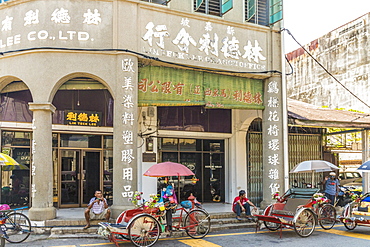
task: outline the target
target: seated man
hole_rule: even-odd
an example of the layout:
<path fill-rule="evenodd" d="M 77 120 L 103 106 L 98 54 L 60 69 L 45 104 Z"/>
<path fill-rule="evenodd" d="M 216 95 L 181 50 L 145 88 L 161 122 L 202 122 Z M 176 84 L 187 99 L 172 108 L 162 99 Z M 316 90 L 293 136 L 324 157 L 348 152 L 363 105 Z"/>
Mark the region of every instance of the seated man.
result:
<path fill-rule="evenodd" d="M 107 200 L 104 198 L 101 190 L 96 190 L 95 193 L 95 197 L 91 198 L 91 199 L 86 210 L 85 211 L 85 217 L 87 224 L 83 229 L 88 229 L 90 226 L 90 220 L 97 219 L 104 219 L 108 221 L 110 217 L 110 210 L 108 207 Z"/>
<path fill-rule="evenodd" d="M 239 196 L 235 197 L 233 203 L 233 212 L 235 212 L 237 216 L 236 215 L 236 219 L 241 220 L 240 216 L 241 214 L 241 212 L 245 212 L 246 216 L 249 220 L 252 220 L 251 215 L 250 206 L 252 206 L 256 209 L 258 208 L 246 197 L 246 193 L 244 190 L 240 190 L 239 192 Z"/>

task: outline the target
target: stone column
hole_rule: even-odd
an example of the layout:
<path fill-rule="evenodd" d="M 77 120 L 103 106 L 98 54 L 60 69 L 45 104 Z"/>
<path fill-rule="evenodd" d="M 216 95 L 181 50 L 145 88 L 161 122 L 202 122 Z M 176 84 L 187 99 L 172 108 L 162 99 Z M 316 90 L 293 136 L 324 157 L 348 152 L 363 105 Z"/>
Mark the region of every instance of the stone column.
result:
<path fill-rule="evenodd" d="M 32 220 L 37 220 L 39 221 L 53 219 L 56 217 L 56 210 L 53 206 L 53 173 L 52 150 L 52 115 L 55 111 L 55 107 L 50 103 L 46 102 L 47 103 L 29 103 L 30 110 L 33 111 L 33 122 L 32 127 L 33 131 L 32 150 L 32 156 L 31 177 L 32 181 L 31 188 L 31 198 L 32 206 L 29 211 L 29 218 Z"/>
<path fill-rule="evenodd" d="M 134 207 L 129 199 L 132 198 L 133 194 L 137 189 L 138 177 L 138 167 L 139 162 L 137 156 L 137 150 L 138 100 L 137 92 L 138 88 L 137 78 L 138 68 L 138 62 L 136 56 L 126 55 L 122 55 L 117 58 L 117 78 L 114 95 L 115 95 L 114 109 L 113 152 L 113 196 L 112 217 L 116 218 L 122 211 Z"/>
<path fill-rule="evenodd" d="M 284 159 L 289 158 L 284 156 L 284 136 L 283 131 L 286 131 L 283 120 L 284 114 L 282 104 L 283 99 L 281 87 L 282 81 L 281 77 L 276 76 L 265 80 L 265 89 L 264 96 L 265 108 L 263 112 L 263 119 L 262 123 L 263 131 L 262 135 L 263 139 L 263 200 L 260 206 L 263 208 L 272 202 L 272 194 L 279 191 L 281 196 L 284 192 Z"/>

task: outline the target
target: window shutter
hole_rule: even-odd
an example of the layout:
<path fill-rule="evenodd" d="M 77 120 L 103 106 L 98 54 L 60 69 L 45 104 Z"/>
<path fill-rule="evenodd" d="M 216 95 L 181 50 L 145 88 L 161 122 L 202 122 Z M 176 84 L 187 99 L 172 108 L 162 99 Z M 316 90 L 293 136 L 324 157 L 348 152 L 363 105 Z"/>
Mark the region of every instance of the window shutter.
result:
<path fill-rule="evenodd" d="M 271 25 L 281 20 L 282 19 L 283 7 L 282 0 L 270 0 L 270 19 L 269 21 L 270 25 Z"/>
<path fill-rule="evenodd" d="M 204 1 L 205 0 L 196 0 L 195 12 L 196 11 L 197 11 Z"/>
<path fill-rule="evenodd" d="M 247 0 L 247 4 L 246 9 L 247 7 L 246 20 L 248 21 L 255 16 L 256 12 L 256 0 Z"/>
<path fill-rule="evenodd" d="M 227 12 L 233 8 L 233 0 L 222 0 L 221 11 L 221 15 L 225 14 Z"/>

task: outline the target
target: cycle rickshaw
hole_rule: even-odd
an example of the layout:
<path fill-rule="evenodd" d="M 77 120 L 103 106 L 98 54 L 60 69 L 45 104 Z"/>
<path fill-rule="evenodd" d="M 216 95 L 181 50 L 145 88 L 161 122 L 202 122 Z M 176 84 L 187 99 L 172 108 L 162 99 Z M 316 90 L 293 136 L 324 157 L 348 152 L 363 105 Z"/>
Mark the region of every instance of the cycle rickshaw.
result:
<path fill-rule="evenodd" d="M 316 224 L 319 223 L 323 229 L 328 230 L 332 228 L 336 222 L 336 209 L 330 204 L 326 204 L 322 194 L 317 194 L 320 189 L 312 188 L 291 188 L 275 203 L 267 206 L 262 215 L 256 215 L 259 221 L 262 221 L 266 228 L 272 231 L 280 230 L 280 239 L 282 235 L 282 228 L 294 229 L 297 234 L 302 237 L 308 237 L 314 232 Z M 256 232 L 260 226 L 257 222 Z"/>
<path fill-rule="evenodd" d="M 183 231 L 192 238 L 198 239 L 206 236 L 210 230 L 210 216 L 207 211 L 196 206 L 195 197 L 191 195 L 188 199 L 191 205 L 183 206 L 177 208 L 177 203 L 168 204 L 167 208 L 157 203 L 152 207 L 146 207 L 141 206 L 138 208 L 127 210 L 121 213 L 117 219 L 115 224 L 104 222 L 99 223 L 99 234 L 107 237 L 110 241 L 115 243 L 117 247 L 120 241 L 130 241 L 136 246 L 153 246 L 158 240 L 161 234 L 166 231 L 166 222 L 167 224 L 166 213 L 171 212 L 175 215 L 170 217 L 173 222 L 171 231 Z M 178 176 L 182 176 L 195 175 L 190 170 L 181 164 L 168 162 L 153 165 L 144 175 L 155 177 Z"/>

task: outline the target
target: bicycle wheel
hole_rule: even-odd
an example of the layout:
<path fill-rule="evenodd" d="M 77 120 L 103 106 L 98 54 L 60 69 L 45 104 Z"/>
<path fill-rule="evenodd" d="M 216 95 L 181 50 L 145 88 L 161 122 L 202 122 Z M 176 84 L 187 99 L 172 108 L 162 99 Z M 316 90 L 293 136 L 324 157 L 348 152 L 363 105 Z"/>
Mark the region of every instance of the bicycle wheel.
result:
<path fill-rule="evenodd" d="M 204 211 L 198 209 L 194 209 L 189 212 L 186 216 L 184 222 L 184 227 L 186 232 L 188 236 L 195 239 L 199 239 L 204 237 L 209 233 L 210 229 L 211 222 L 210 221 L 210 215 Z"/>
<path fill-rule="evenodd" d="M 329 204 L 325 204 L 327 205 L 322 206 L 319 211 L 319 223 L 322 228 L 326 230 L 328 230 L 332 228 L 336 222 L 336 212 L 335 208 L 331 205 Z"/>
<path fill-rule="evenodd" d="M 293 224 L 295 232 L 300 236 L 302 237 L 306 237 L 310 236 L 313 232 L 315 228 L 316 224 L 316 221 L 314 213 L 310 210 L 306 208 L 305 209 L 299 210 L 293 220 Z"/>
<path fill-rule="evenodd" d="M 8 235 L 7 241 L 11 243 L 20 243 L 24 241 L 28 238 L 31 233 L 31 224 L 29 218 L 25 215 L 21 213 L 17 212 L 13 212 L 6 215 L 6 222 L 5 222 L 7 237 Z"/>
<path fill-rule="evenodd" d="M 159 223 L 153 216 L 145 214 L 143 214 L 134 218 L 131 222 L 128 227 L 128 233 L 130 240 L 135 246 L 142 247 L 147 247 L 152 246 L 157 242 L 161 232 L 161 228 Z"/>
<path fill-rule="evenodd" d="M 281 225 L 281 224 L 271 222 L 263 221 L 263 223 L 267 229 L 271 231 L 275 231 L 279 229 L 280 229 Z M 273 205 L 268 205 L 270 206 L 267 206 L 263 213 L 264 216 L 271 216 L 272 208 L 273 210 Z"/>
<path fill-rule="evenodd" d="M 349 230 L 354 230 L 356 228 L 357 224 L 355 221 L 349 220 L 343 220 L 343 223 L 345 227 Z"/>

